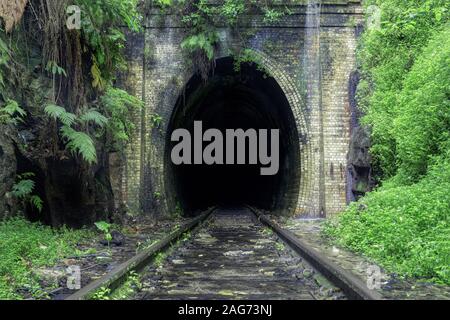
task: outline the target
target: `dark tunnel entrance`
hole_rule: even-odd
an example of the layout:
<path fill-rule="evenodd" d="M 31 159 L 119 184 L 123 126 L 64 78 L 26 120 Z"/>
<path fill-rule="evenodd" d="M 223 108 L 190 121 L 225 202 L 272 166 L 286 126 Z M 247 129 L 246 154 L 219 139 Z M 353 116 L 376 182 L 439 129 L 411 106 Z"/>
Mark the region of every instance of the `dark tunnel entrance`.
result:
<path fill-rule="evenodd" d="M 296 123 L 288 101 L 279 85 L 274 78 L 269 77 L 254 64 L 243 64 L 238 72 L 236 71 L 233 58 L 224 58 L 216 61 L 216 68 L 206 83 L 197 74 L 186 85 L 184 94 L 180 96 L 171 119 L 166 146 L 166 183 L 168 195 L 174 197 L 173 203 L 179 205 L 187 215 L 191 215 L 212 206 L 220 206 L 225 207 L 249 205 L 280 214 L 292 213 L 297 203 L 300 180 L 299 139 Z M 174 165 L 171 159 L 171 152 L 176 143 L 170 142 L 173 131 L 180 128 L 189 130 L 193 137 L 194 121 L 203 121 L 203 131 L 213 128 L 220 130 L 225 135 L 226 129 L 280 129 L 280 164 L 278 174 L 271 176 L 261 176 L 261 165 Z"/>

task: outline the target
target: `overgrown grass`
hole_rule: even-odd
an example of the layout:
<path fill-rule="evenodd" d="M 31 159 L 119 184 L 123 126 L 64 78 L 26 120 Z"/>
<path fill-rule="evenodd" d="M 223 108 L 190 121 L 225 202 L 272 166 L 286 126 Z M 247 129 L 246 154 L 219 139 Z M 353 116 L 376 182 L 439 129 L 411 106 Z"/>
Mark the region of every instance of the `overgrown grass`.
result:
<path fill-rule="evenodd" d="M 22 299 L 24 296 L 29 295 L 39 298 L 44 294 L 40 284 L 39 278 L 34 271 L 38 268 L 49 266 L 66 257 L 77 255 L 79 252 L 76 247 L 78 243 L 92 237 L 93 233 L 85 230 L 79 231 L 75 231 L 64 228 L 57 231 L 43 225 L 31 223 L 21 218 L 15 218 L 0 223 L 0 299 Z"/>
<path fill-rule="evenodd" d="M 414 277 L 432 281 L 441 284 L 450 285 L 450 160 L 433 167 L 429 175 L 419 183 L 409 186 L 396 186 L 396 181 L 391 181 L 377 191 L 371 193 L 360 201 L 351 205 L 349 209 L 335 220 L 330 222 L 325 228 L 324 233 L 340 244 L 374 259 L 389 271 L 404 276 Z"/>

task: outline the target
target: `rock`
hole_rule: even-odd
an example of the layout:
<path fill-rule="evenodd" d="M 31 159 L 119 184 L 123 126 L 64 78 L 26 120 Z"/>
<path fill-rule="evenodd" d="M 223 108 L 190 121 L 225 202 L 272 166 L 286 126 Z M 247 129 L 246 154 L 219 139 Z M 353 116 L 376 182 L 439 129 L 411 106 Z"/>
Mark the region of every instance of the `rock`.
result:
<path fill-rule="evenodd" d="M 229 251 L 224 253 L 224 256 L 231 257 L 245 256 L 254 255 L 254 251 Z"/>
<path fill-rule="evenodd" d="M 348 157 L 349 169 L 349 183 L 351 200 L 355 200 L 371 190 L 373 186 L 372 173 L 371 165 L 372 161 L 371 156 L 369 151 L 371 146 L 370 133 L 365 127 L 358 127 L 354 129 L 351 139 L 351 143 Z"/>
<path fill-rule="evenodd" d="M 15 201 L 9 193 L 14 185 L 16 176 L 17 164 L 14 147 L 14 143 L 7 133 L 9 130 L 4 126 L 0 125 L 0 219 L 2 219 L 12 215 L 15 210 Z"/>
<path fill-rule="evenodd" d="M 126 239 L 124 235 L 118 231 L 115 230 L 111 232 L 112 239 L 108 244 L 108 241 L 104 240 L 101 241 L 101 244 L 105 246 L 111 245 L 114 246 L 119 247 L 124 245 L 125 243 L 125 239 Z"/>

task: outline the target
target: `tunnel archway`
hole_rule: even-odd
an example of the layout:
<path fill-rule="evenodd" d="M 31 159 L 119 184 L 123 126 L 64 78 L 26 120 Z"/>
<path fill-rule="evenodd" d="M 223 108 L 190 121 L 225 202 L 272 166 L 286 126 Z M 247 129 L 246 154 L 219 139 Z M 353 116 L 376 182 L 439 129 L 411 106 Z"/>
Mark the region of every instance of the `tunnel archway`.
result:
<path fill-rule="evenodd" d="M 237 71 L 233 58 L 227 57 L 216 60 L 216 65 L 208 80 L 204 81 L 199 75 L 194 75 L 188 82 L 176 103 L 168 128 L 165 153 L 166 173 L 166 192 L 174 198 L 175 206 L 179 206 L 186 214 L 191 215 L 212 206 L 236 206 L 249 205 L 280 214 L 286 214 L 295 210 L 298 199 L 301 173 L 299 135 L 295 119 L 290 104 L 283 91 L 275 79 L 269 76 L 255 64 L 244 63 Z M 171 151 L 176 143 L 171 142 L 172 132 L 177 129 L 186 129 L 193 135 L 195 121 L 202 121 L 204 130 L 215 128 L 223 132 L 227 129 L 280 129 L 280 165 L 278 173 L 273 176 L 261 176 L 260 171 L 261 165 L 173 165 L 171 158 Z"/>

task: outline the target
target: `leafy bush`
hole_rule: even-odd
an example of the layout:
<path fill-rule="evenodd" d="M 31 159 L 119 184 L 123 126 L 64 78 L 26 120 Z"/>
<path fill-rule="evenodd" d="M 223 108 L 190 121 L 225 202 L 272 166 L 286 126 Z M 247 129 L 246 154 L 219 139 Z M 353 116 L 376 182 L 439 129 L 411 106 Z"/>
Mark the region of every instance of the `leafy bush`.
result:
<path fill-rule="evenodd" d="M 420 182 L 411 186 L 397 186 L 389 184 L 370 194 L 358 202 L 351 205 L 349 209 L 335 220 L 331 221 L 325 229 L 325 234 L 337 240 L 338 243 L 356 251 L 364 254 L 380 263 L 389 271 L 404 275 L 433 280 L 450 286 L 450 152 L 447 159 L 434 166 L 428 176 Z"/>
<path fill-rule="evenodd" d="M 416 182 L 427 173 L 429 165 L 433 163 L 435 155 L 439 155 L 446 151 L 450 137 L 450 29 L 450 25 L 435 36 L 428 46 L 417 60 L 404 81 L 403 90 L 399 93 L 396 114 L 393 124 L 392 133 L 396 140 L 396 146 L 399 170 L 399 174 L 405 183 Z"/>
<path fill-rule="evenodd" d="M 25 294 L 30 294 L 35 296 L 41 298 L 42 290 L 39 281 L 39 277 L 34 271 L 38 268 L 50 266 L 63 258 L 77 254 L 76 244 L 87 239 L 92 235 L 87 231 L 74 231 L 66 229 L 62 229 L 58 231 L 53 230 L 49 227 L 45 227 L 39 224 L 33 224 L 21 218 L 16 218 L 9 220 L 0 222 L 0 299 L 22 299 Z"/>
<path fill-rule="evenodd" d="M 408 83 L 404 81 L 434 34 L 443 28 L 447 28 L 450 15 L 450 3 L 445 0 L 367 0 L 365 6 L 376 5 L 381 9 L 381 29 L 369 29 L 364 33 L 358 54 L 363 76 L 363 80 L 359 87 L 359 104 L 366 113 L 363 122 L 371 127 L 373 144 L 372 151 L 376 172 L 381 179 L 395 176 L 403 155 L 397 153 L 398 142 L 397 135 L 399 128 L 395 126 L 396 119 L 404 110 L 415 81 L 418 80 L 416 87 L 421 85 L 419 79 L 410 79 Z M 437 50 L 436 55 L 442 49 L 438 45 L 428 51 Z M 422 58 L 434 60 L 432 56 Z M 410 89 L 403 90 L 406 84 Z M 416 67 L 417 71 L 421 68 L 420 64 Z M 445 67 L 441 74 L 449 69 Z M 429 73 L 430 80 L 433 74 Z M 434 84 L 439 85 L 435 80 Z"/>
<path fill-rule="evenodd" d="M 325 233 L 341 244 L 364 254 L 382 264 L 387 270 L 409 276 L 428 279 L 450 285 L 450 58 L 449 2 L 437 0 L 417 1 L 372 0 L 366 3 L 379 5 L 383 11 L 381 30 L 369 30 L 365 33 L 359 59 L 363 72 L 363 81 L 359 87 L 359 101 L 366 114 L 363 120 L 372 130 L 373 146 L 371 150 L 375 160 L 376 172 L 382 184 L 380 188 L 349 207 L 347 211 L 326 226 Z"/>

